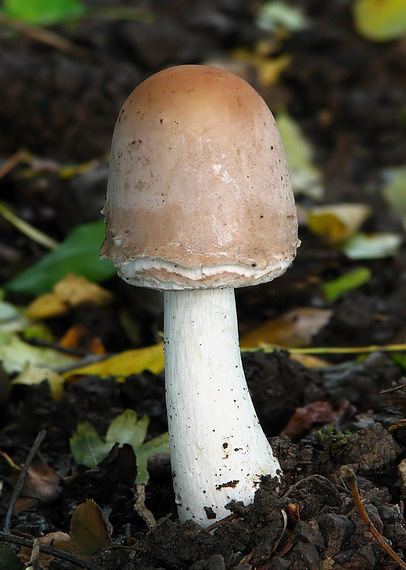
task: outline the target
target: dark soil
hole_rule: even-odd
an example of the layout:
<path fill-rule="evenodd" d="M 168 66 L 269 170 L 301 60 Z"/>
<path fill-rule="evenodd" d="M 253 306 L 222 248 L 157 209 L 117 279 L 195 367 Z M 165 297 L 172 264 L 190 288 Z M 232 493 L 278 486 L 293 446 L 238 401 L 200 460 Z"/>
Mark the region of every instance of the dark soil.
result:
<path fill-rule="evenodd" d="M 22 465 L 40 428 L 48 430 L 37 456 L 38 465 L 51 467 L 53 482 L 51 497 L 37 497 L 12 518 L 12 533 L 34 538 L 58 530 L 67 531 L 74 507 L 93 497 L 109 521 L 115 548 L 104 551 L 92 560 L 101 569 L 227 569 L 366 569 L 385 570 L 399 567 L 374 539 L 362 519 L 340 469 L 345 464 L 354 470 L 362 501 L 374 526 L 402 559 L 406 559 L 405 485 L 406 411 L 406 379 L 404 369 L 390 354 L 377 351 L 359 360 L 350 355 L 326 355 L 328 367 L 312 369 L 292 360 L 287 352 L 257 352 L 243 354 L 244 368 L 260 421 L 275 449 L 284 472 L 280 482 L 264 479 L 252 506 L 230 504 L 230 517 L 210 533 L 190 523 L 179 524 L 172 490 L 169 457 L 164 454 L 150 459 L 146 504 L 159 524 L 151 531 L 134 508 L 135 457 L 130 447 L 117 448 L 94 470 L 75 465 L 68 442 L 79 420 L 89 420 L 103 434 L 115 416 L 129 407 L 150 417 L 150 437 L 166 431 L 163 376 L 146 372 L 126 378 L 124 382 L 85 376 L 67 385 L 61 402 L 53 401 L 47 385 L 8 387 L 10 379 L 0 372 L 0 450 Z M 0 29 L 0 161 L 23 148 L 48 162 L 28 178 L 23 176 L 24 166 L 18 166 L 1 181 L 0 197 L 16 214 L 59 240 L 77 224 L 97 219 L 104 198 L 111 133 L 119 108 L 129 93 L 143 78 L 169 64 L 202 63 L 212 58 L 227 59 L 232 48 L 251 45 L 265 34 L 254 25 L 255 2 L 222 0 L 167 3 L 153 0 L 143 3 L 157 14 L 155 23 L 92 19 L 58 30 L 85 53 L 78 57 Z M 405 60 L 400 41 L 373 44 L 354 33 L 348 2 L 309 0 L 298 2 L 312 19 L 311 28 L 290 36 L 278 49 L 291 55 L 291 62 L 277 85 L 262 90 L 272 110 L 283 103 L 309 136 L 325 180 L 327 202 L 367 202 L 374 209 L 365 229 L 401 232 L 400 218 L 387 210 L 381 196 L 381 168 L 400 164 L 406 153 L 400 110 L 405 103 L 400 85 Z M 331 304 L 324 301 L 319 284 L 357 266 L 342 254 L 326 247 L 302 227 L 302 245 L 293 267 L 278 282 L 236 292 L 242 332 L 298 306 L 326 307 L 333 312 L 328 324 L 312 339 L 313 346 L 365 346 L 404 342 L 406 331 L 406 247 L 394 258 L 363 263 L 373 272 L 370 282 Z M 122 307 L 128 308 L 139 325 L 140 346 L 153 343 L 162 325 L 162 302 L 159 294 L 135 290 L 114 279 L 104 285 L 117 295 L 113 308 L 80 307 L 48 322 L 57 339 L 74 324 L 84 324 L 92 337 L 100 337 L 109 352 L 119 352 L 133 346 L 116 317 Z M 0 218 L 0 280 L 5 282 L 39 258 L 44 250 Z M 0 500 L 0 520 L 4 517 L 14 484 L 8 462 L 0 461 L 0 477 L 5 482 Z M 97 167 L 69 178 L 59 177 L 57 166 L 97 159 Z M 74 564 L 54 560 L 49 568 L 77 568 Z M 28 298 L 10 294 L 10 300 L 24 304 Z M 256 83 L 255 68 L 246 71 Z"/>

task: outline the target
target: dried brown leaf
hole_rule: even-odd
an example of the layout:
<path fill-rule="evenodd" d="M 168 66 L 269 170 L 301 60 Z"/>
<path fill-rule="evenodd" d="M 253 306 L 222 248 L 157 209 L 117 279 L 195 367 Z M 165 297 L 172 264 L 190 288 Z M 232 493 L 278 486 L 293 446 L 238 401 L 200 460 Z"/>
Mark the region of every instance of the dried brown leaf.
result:
<path fill-rule="evenodd" d="M 54 547 L 74 555 L 85 560 L 90 560 L 92 556 L 102 550 L 110 547 L 112 543 L 110 537 L 108 525 L 104 518 L 100 507 L 92 500 L 88 500 L 78 506 L 72 515 L 70 533 L 70 540 L 55 538 Z"/>

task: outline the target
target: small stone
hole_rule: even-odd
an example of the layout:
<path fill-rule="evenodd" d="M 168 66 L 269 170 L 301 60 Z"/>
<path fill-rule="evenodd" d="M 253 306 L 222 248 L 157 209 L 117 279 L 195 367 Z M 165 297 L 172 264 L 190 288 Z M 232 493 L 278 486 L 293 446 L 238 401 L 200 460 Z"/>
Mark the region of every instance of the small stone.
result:
<path fill-rule="evenodd" d="M 278 556 L 276 556 L 272 558 L 272 570 L 286 570 L 292 567 L 292 561 L 282 558 Z"/>
<path fill-rule="evenodd" d="M 326 543 L 327 550 L 330 557 L 339 552 L 343 543 L 351 534 L 355 527 L 353 523 L 345 516 L 332 513 L 321 515 L 318 519 L 319 527 L 322 535 Z"/>
<path fill-rule="evenodd" d="M 311 543 L 318 547 L 322 550 L 324 550 L 325 546 L 324 540 L 319 528 L 317 521 L 313 520 L 307 521 L 300 521 L 295 528 L 294 537 L 305 542 Z"/>

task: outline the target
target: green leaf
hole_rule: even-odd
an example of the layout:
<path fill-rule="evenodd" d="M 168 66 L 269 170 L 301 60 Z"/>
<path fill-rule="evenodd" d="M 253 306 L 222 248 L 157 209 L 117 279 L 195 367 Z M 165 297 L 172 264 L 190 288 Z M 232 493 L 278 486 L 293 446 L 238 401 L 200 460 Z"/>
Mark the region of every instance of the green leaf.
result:
<path fill-rule="evenodd" d="M 322 288 L 326 300 L 330 301 L 334 301 L 349 291 L 359 287 L 368 282 L 371 277 L 371 271 L 365 267 L 360 267 L 344 274 L 336 279 L 330 281 L 324 284 Z"/>
<path fill-rule="evenodd" d="M 406 370 L 406 354 L 398 353 L 392 353 L 392 360 L 404 369 Z"/>
<path fill-rule="evenodd" d="M 136 483 L 147 485 L 149 478 L 147 467 L 149 457 L 161 453 L 169 453 L 168 434 L 164 433 L 150 440 L 141 446 L 137 448 L 136 452 L 137 462 L 137 472 Z"/>
<path fill-rule="evenodd" d="M 321 173 L 318 168 L 314 165 L 312 158 L 313 151 L 311 146 L 302 132 L 299 126 L 287 112 L 279 112 L 276 120 L 284 147 L 294 192 L 297 194 L 301 193 L 311 198 L 318 199 L 322 197 L 324 192 L 322 181 Z"/>
<path fill-rule="evenodd" d="M 147 484 L 149 477 L 147 469 L 148 458 L 158 453 L 169 453 L 167 432 L 144 443 L 150 419 L 146 416 L 138 419 L 135 410 L 126 410 L 112 421 L 109 427 L 104 441 L 100 438 L 95 429 L 88 421 L 78 425 L 76 431 L 70 441 L 72 453 L 76 462 L 93 468 L 108 455 L 113 447 L 117 443 L 121 445 L 128 444 L 132 446 L 136 456 L 137 466 L 136 484 Z"/>
<path fill-rule="evenodd" d="M 81 0 L 3 0 L 3 6 L 7 16 L 13 18 L 25 21 L 30 24 L 39 25 L 47 25 L 59 23 L 80 17 L 84 15 L 86 8 Z"/>
<path fill-rule="evenodd" d="M 91 468 L 95 468 L 109 453 L 112 447 L 112 445 L 105 443 L 101 438 L 94 427 L 90 422 L 87 421 L 79 423 L 74 434 L 70 440 L 70 445 L 71 451 L 76 462 L 79 464 L 85 465 Z"/>
<path fill-rule="evenodd" d="M 17 555 L 11 547 L 4 542 L 0 542 L 0 552 L 1 570 L 22 570 L 26 567 L 22 563 Z"/>
<path fill-rule="evenodd" d="M 9 282 L 6 287 L 12 291 L 37 295 L 51 290 L 54 285 L 69 273 L 86 277 L 88 280 L 97 282 L 102 281 L 114 275 L 115 271 L 111 261 L 99 259 L 99 250 L 104 237 L 104 221 L 98 221 L 92 223 L 84 224 L 77 227 L 70 233 L 56 250 L 47 254 L 36 263 Z"/>
<path fill-rule="evenodd" d="M 122 445 L 126 443 L 130 444 L 133 448 L 136 456 L 137 466 L 137 471 L 136 484 L 147 484 L 149 478 L 147 468 L 148 458 L 152 455 L 159 453 L 169 453 L 168 442 L 168 437 L 167 433 L 163 434 L 144 443 L 149 423 L 149 418 L 144 416 L 138 420 L 136 412 L 132 410 L 126 410 L 125 412 L 113 420 L 109 427 L 106 438 L 106 441 L 110 443 L 112 448 L 115 443 Z"/>
<path fill-rule="evenodd" d="M 373 233 L 369 234 L 363 233 L 358 233 L 345 242 L 340 249 L 351 259 L 380 259 L 396 255 L 403 239 L 400 235 L 391 233 L 381 233 Z"/>
<path fill-rule="evenodd" d="M 115 418 L 111 423 L 106 434 L 106 442 L 110 444 L 112 448 L 116 442 L 121 444 L 119 445 L 124 445 L 126 443 L 132 446 L 135 451 L 140 446 L 141 446 L 145 439 L 147 433 L 149 422 L 149 418 L 146 416 L 138 420 L 136 412 L 129 409 Z"/>
<path fill-rule="evenodd" d="M 402 37 L 406 32 L 406 8 L 404 0 L 356 0 L 353 4 L 353 13 L 355 26 L 358 32 L 369 40 L 376 41 L 387 41 Z"/>

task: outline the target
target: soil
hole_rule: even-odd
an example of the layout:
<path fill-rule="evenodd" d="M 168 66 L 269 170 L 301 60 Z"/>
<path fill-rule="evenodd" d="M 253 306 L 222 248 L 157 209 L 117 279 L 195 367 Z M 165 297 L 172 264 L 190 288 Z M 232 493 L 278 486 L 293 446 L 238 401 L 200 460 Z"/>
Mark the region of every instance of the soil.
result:
<path fill-rule="evenodd" d="M 115 547 L 102 552 L 91 560 L 98 568 L 222 570 L 393 569 L 400 567 L 375 540 L 356 507 L 342 465 L 353 469 L 362 502 L 374 526 L 403 561 L 406 557 L 406 525 L 405 518 L 406 378 L 403 366 L 389 353 L 376 351 L 360 359 L 347 354 L 323 355 L 328 366 L 312 369 L 292 359 L 286 351 L 243 353 L 244 369 L 259 419 L 279 458 L 284 475 L 280 481 L 264 478 L 252 505 L 230 504 L 230 516 L 209 533 L 192 523 L 179 524 L 172 490 L 169 455 L 151 457 L 145 504 L 159 523 L 151 530 L 134 507 L 135 457 L 131 447 L 117 448 L 94 470 L 75 465 L 68 442 L 79 420 L 88 420 L 103 434 L 113 418 L 129 407 L 149 417 L 151 438 L 167 430 L 163 376 L 146 372 L 128 377 L 123 382 L 84 376 L 67 385 L 61 401 L 55 403 L 46 384 L 9 388 L 10 377 L 0 372 L 0 450 L 22 465 L 40 429 L 48 431 L 37 455 L 38 469 L 50 466 L 54 479 L 52 497 L 33 499 L 12 518 L 12 534 L 34 538 L 59 530 L 68 531 L 72 511 L 86 499 L 95 499 L 109 523 Z M 265 35 L 255 23 L 256 2 L 219 0 L 164 2 L 150 0 L 142 4 L 154 11 L 157 21 L 88 20 L 55 30 L 83 51 L 78 55 L 0 30 L 0 161 L 25 148 L 46 163 L 29 177 L 23 176 L 25 166 L 19 165 L 3 178 L 0 197 L 17 215 L 59 240 L 77 224 L 97 219 L 104 197 L 111 132 L 120 106 L 132 89 L 147 76 L 167 65 L 229 59 L 230 49 L 251 46 Z M 402 232 L 400 218 L 388 210 L 381 196 L 382 168 L 400 164 L 406 155 L 405 139 L 400 118 L 404 101 L 401 80 L 405 60 L 402 41 L 374 43 L 361 38 L 353 29 L 349 2 L 308 0 L 297 2 L 312 20 L 311 28 L 292 35 L 279 45 L 280 53 L 290 53 L 291 61 L 277 85 L 261 89 L 255 68 L 246 71 L 273 110 L 283 103 L 310 139 L 325 180 L 327 202 L 355 201 L 369 204 L 374 210 L 364 229 Z M 287 310 L 302 306 L 329 308 L 331 320 L 312 338 L 312 346 L 367 346 L 403 342 L 406 334 L 406 244 L 395 257 L 365 263 L 373 274 L 369 282 L 330 304 L 320 295 L 320 284 L 357 265 L 336 250 L 329 249 L 301 226 L 302 245 L 293 267 L 274 283 L 236 292 L 242 333 Z M 162 300 L 158 293 L 131 289 L 115 278 L 103 284 L 117 295 L 113 308 L 80 307 L 48 322 L 57 339 L 72 325 L 81 324 L 112 353 L 133 347 L 116 316 L 126 306 L 139 325 L 139 346 L 153 343 L 162 325 Z M 39 258 L 44 250 L 0 218 L 0 280 L 5 282 Z M 0 525 L 13 490 L 9 464 L 0 462 L 3 490 L 0 500 Z M 58 165 L 97 160 L 96 167 L 66 179 L 58 175 Z M 54 559 L 48 567 L 74 569 L 80 566 Z M 24 304 L 29 297 L 9 294 L 8 300 Z M 309 204 L 309 198 L 299 197 L 299 204 Z"/>

